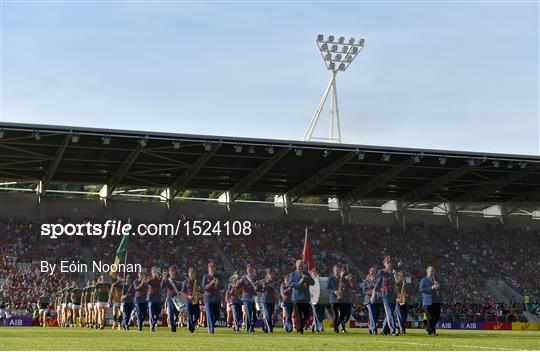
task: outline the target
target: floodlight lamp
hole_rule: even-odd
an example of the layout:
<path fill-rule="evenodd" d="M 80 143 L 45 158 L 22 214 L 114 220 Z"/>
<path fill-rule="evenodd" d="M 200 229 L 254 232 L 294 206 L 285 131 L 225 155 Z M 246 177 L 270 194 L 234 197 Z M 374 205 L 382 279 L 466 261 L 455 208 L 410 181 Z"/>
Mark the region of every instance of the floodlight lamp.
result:
<path fill-rule="evenodd" d="M 362 46 L 363 48 L 365 41 L 364 37 L 363 39 L 362 37 L 359 41 L 359 46 Z"/>
<path fill-rule="evenodd" d="M 317 37 L 317 41 L 320 42 L 322 42 L 324 40 L 324 36 L 321 34 L 320 33 Z"/>
<path fill-rule="evenodd" d="M 353 47 L 352 50 L 352 54 L 357 54 L 358 52 L 358 47 Z"/>
<path fill-rule="evenodd" d="M 322 44 L 321 49 L 321 50 L 326 51 L 328 51 L 328 46 L 326 43 Z"/>
<path fill-rule="evenodd" d="M 325 59 L 329 61 L 332 59 L 332 55 L 329 53 L 328 52 L 325 56 Z"/>
<path fill-rule="evenodd" d="M 520 168 L 522 169 L 526 168 L 527 165 L 526 162 L 522 161 L 521 163 L 520 161 Z"/>
<path fill-rule="evenodd" d="M 383 161 L 388 162 L 390 160 L 391 156 L 389 153 L 385 153 L 384 155 L 383 153 L 382 159 Z"/>
<path fill-rule="evenodd" d="M 328 38 L 328 42 L 333 43 L 334 39 L 334 36 L 330 35 Z"/>
<path fill-rule="evenodd" d="M 296 148 L 295 151 L 295 155 L 298 156 L 302 156 L 302 148 Z"/>
<path fill-rule="evenodd" d="M 349 41 L 349 45 L 354 45 L 355 41 L 355 39 L 354 38 L 350 38 Z"/>
<path fill-rule="evenodd" d="M 41 136 L 38 130 L 34 130 L 32 134 L 35 140 L 39 140 L 37 141 L 41 140 Z"/>
<path fill-rule="evenodd" d="M 345 53 L 347 53 L 349 48 L 348 46 L 343 46 L 342 48 L 342 52 Z"/>
<path fill-rule="evenodd" d="M 346 68 L 344 63 L 341 63 L 338 68 L 338 70 L 343 71 L 345 71 L 345 67 Z"/>
<path fill-rule="evenodd" d="M 270 145 L 266 148 L 266 149 L 269 154 L 274 154 L 274 147 Z"/>
<path fill-rule="evenodd" d="M 358 160 L 364 160 L 365 158 L 365 153 L 363 152 L 359 152 L 358 155 Z"/>
<path fill-rule="evenodd" d="M 241 144 L 237 144 L 236 146 L 235 144 L 234 150 L 235 148 L 235 152 L 240 153 L 242 152 L 243 146 Z"/>
<path fill-rule="evenodd" d="M 513 167 L 513 163 L 510 161 L 509 160 L 507 167 L 508 169 L 512 169 Z"/>
<path fill-rule="evenodd" d="M 350 55 L 346 55 L 345 60 L 345 61 L 349 63 L 352 62 L 352 56 Z"/>
<path fill-rule="evenodd" d="M 323 153 L 323 157 L 325 157 L 325 158 L 329 156 L 330 152 L 330 151 L 329 149 L 325 149 Z"/>
<path fill-rule="evenodd" d="M 173 149 L 177 150 L 180 149 L 181 142 L 179 140 L 176 140 L 172 141 L 172 143 Z"/>
<path fill-rule="evenodd" d="M 209 151 L 211 150 L 212 146 L 212 144 L 208 142 L 209 143 L 204 143 L 204 150 L 208 152 Z"/>
<path fill-rule="evenodd" d="M 336 52 L 338 48 L 338 46 L 336 45 L 332 45 L 331 50 L 332 52 Z"/>
<path fill-rule="evenodd" d="M 79 134 L 73 134 L 71 139 L 72 143 L 77 143 L 79 142 L 79 138 L 80 138 Z"/>
<path fill-rule="evenodd" d="M 340 39 L 338 40 L 339 44 L 343 44 L 345 42 L 345 38 L 342 36 L 338 38 Z"/>
<path fill-rule="evenodd" d="M 254 154 L 255 152 L 254 146 L 252 145 L 251 145 L 248 152 L 250 154 Z"/>
<path fill-rule="evenodd" d="M 341 54 L 337 54 L 334 59 L 334 60 L 339 61 L 341 61 L 342 57 Z"/>
<path fill-rule="evenodd" d="M 493 162 L 492 162 L 494 167 L 497 168 L 500 166 L 500 161 L 498 160 L 493 160 Z"/>
<path fill-rule="evenodd" d="M 447 161 L 447 158 L 445 156 L 441 156 L 440 158 L 439 156 L 439 161 L 440 165 L 445 165 Z"/>
<path fill-rule="evenodd" d="M 110 136 L 106 135 L 107 136 L 103 136 L 102 139 L 102 143 L 105 145 L 109 145 L 111 141 L 111 140 Z"/>
<path fill-rule="evenodd" d="M 334 62 L 330 62 L 329 64 L 329 68 L 333 70 L 334 68 L 335 70 L 335 63 Z"/>

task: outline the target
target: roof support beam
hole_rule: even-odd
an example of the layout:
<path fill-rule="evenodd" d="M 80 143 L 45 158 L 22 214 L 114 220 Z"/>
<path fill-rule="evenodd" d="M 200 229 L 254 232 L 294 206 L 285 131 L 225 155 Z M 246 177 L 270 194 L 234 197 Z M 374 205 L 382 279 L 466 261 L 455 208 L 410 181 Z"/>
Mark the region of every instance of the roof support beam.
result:
<path fill-rule="evenodd" d="M 319 184 L 323 182 L 333 174 L 354 157 L 358 153 L 354 152 L 349 152 L 339 158 L 338 159 L 322 169 L 287 192 L 286 191 L 287 204 L 290 205 L 297 201 L 300 198 L 314 188 Z"/>
<path fill-rule="evenodd" d="M 540 163 L 529 165 L 522 169 L 515 171 L 484 186 L 472 192 L 464 194 L 453 200 L 456 202 L 472 202 L 477 201 L 490 195 L 495 191 L 499 190 L 508 185 L 526 176 L 535 171 L 540 170 Z"/>
<path fill-rule="evenodd" d="M 507 202 L 510 203 L 522 203 L 535 202 L 540 201 L 540 188 L 537 188 L 527 193 L 520 195 L 508 200 Z"/>
<path fill-rule="evenodd" d="M 227 196 L 225 197 L 226 203 L 231 203 L 235 201 L 239 196 L 247 191 L 254 184 L 259 180 L 277 163 L 284 157 L 288 154 L 291 149 L 290 147 L 284 147 L 276 153 L 262 163 L 255 169 L 237 183 L 226 192 Z"/>
<path fill-rule="evenodd" d="M 71 138 L 71 133 L 65 134 L 65 136 L 61 144 L 57 150 L 42 178 L 39 182 L 36 191 L 39 196 L 45 193 L 55 173 L 56 172 Z"/>
<path fill-rule="evenodd" d="M 399 198 L 403 203 L 403 207 L 399 210 L 403 210 L 409 207 L 416 202 L 420 201 L 425 197 L 431 194 L 437 190 L 462 176 L 470 171 L 474 167 L 478 166 L 484 162 L 483 160 L 469 159 L 467 164 L 451 171 L 443 175 L 438 178 L 433 180 L 422 186 L 412 190 Z"/>
<path fill-rule="evenodd" d="M 113 175 L 109 179 L 99 192 L 101 198 L 108 198 L 113 192 L 121 182 L 145 146 L 147 142 L 147 138 L 139 139 L 139 140 L 135 148 L 129 153 L 127 157 L 120 165 Z"/>
<path fill-rule="evenodd" d="M 208 151 L 200 156 L 184 173 L 173 181 L 169 188 L 168 196 L 172 199 L 178 195 L 178 193 L 184 190 L 189 183 L 199 172 L 206 164 L 213 155 L 214 155 L 221 145 L 221 143 L 213 143 Z"/>
<path fill-rule="evenodd" d="M 338 197 L 350 206 L 360 199 L 368 195 L 372 192 L 378 188 L 382 186 L 415 163 L 419 161 L 422 155 L 415 155 L 403 161 L 399 164 L 394 166 L 380 174 L 370 179 L 364 184 L 353 189 L 352 190 L 341 195 Z"/>

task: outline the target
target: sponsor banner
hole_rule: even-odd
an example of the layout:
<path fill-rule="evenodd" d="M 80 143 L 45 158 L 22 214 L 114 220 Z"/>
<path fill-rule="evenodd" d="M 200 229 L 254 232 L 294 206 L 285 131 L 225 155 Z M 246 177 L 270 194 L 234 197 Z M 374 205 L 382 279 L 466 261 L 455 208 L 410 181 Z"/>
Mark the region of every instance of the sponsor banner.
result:
<path fill-rule="evenodd" d="M 485 322 L 485 329 L 488 330 L 512 330 L 512 323 L 508 322 Z"/>
<path fill-rule="evenodd" d="M 17 327 L 28 326 L 32 326 L 33 324 L 33 319 L 30 317 L 13 317 L 11 318 L 4 318 L 0 319 L 0 326 L 10 326 Z"/>
<path fill-rule="evenodd" d="M 540 329 L 540 323 L 520 322 L 513 322 L 512 325 L 511 329 L 513 330 L 526 331 L 539 331 Z"/>
<path fill-rule="evenodd" d="M 440 322 L 438 323 L 438 327 L 442 329 L 450 329 L 471 330 L 482 330 L 486 329 L 485 324 L 484 322 L 467 322 L 457 321 L 453 321 L 451 322 Z"/>

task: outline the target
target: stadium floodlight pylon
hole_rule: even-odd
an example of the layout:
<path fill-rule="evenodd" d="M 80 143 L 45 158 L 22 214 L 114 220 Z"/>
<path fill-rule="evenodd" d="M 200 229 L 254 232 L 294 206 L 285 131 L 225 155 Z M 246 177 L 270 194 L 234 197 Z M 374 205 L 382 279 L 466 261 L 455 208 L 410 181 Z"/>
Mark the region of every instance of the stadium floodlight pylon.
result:
<path fill-rule="evenodd" d="M 331 73 L 331 78 L 324 93 L 310 122 L 304 137 L 304 141 L 317 140 L 322 140 L 328 142 L 341 143 L 341 134 L 337 92 L 336 83 L 336 77 L 338 72 L 346 70 L 364 47 L 365 38 L 358 39 L 352 38 L 346 41 L 343 36 L 336 39 L 332 34 L 325 38 L 323 34 L 319 34 L 315 40 L 322 58 L 327 68 Z M 314 131 L 329 94 L 330 94 L 330 126 L 329 137 L 314 137 Z"/>

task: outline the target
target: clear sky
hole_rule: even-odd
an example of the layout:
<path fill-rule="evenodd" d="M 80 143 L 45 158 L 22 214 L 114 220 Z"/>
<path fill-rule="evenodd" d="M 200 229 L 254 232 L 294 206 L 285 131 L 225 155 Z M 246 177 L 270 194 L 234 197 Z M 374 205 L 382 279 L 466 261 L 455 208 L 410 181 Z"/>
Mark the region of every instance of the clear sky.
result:
<path fill-rule="evenodd" d="M 340 2 L 308 3 L 236 2 L 223 3 L 179 2 L 78 2 L 74 1 L 36 2 L 7 1 L 2 0 L 2 121 L 101 127 L 187 133 L 301 139 L 329 78 L 314 41 L 318 33 L 366 37 L 365 49 L 346 72 L 337 76 L 344 143 L 533 154 L 540 154 L 539 79 L 539 2 Z"/>

